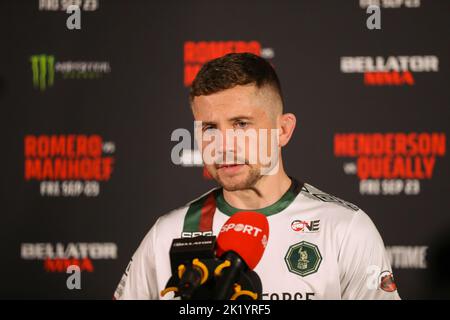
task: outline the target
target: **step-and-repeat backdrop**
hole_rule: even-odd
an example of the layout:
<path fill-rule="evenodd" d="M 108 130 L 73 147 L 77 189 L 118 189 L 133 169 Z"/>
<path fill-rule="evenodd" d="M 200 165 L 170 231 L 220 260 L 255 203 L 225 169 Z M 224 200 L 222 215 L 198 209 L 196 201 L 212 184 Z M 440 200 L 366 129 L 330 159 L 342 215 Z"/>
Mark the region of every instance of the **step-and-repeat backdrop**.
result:
<path fill-rule="evenodd" d="M 404 298 L 434 298 L 449 294 L 450 213 L 449 166 L 447 139 L 450 127 L 449 48 L 450 0 L 355 0 L 337 1 L 311 0 L 273 1 L 255 0 L 203 1 L 33 0 L 27 1 L 1 0 L 0 5 L 0 50 L 1 188 L 0 217 L 1 275 L 0 298 L 110 298 L 133 252 L 158 217 L 206 192 L 214 183 L 206 178 L 188 148 L 179 164 L 172 163 L 171 153 L 179 142 L 175 130 L 182 128 L 193 133 L 193 121 L 188 102 L 188 88 L 199 69 L 206 61 L 230 52 L 251 52 L 266 58 L 278 72 L 285 95 L 286 110 L 297 114 L 298 126 L 284 156 L 288 173 L 363 208 L 376 224 L 386 244 L 400 295 Z M 67 288 L 68 265 L 79 265 L 81 272 L 81 290 Z M 66 10 L 71 3 L 78 5 L 79 10 Z"/>

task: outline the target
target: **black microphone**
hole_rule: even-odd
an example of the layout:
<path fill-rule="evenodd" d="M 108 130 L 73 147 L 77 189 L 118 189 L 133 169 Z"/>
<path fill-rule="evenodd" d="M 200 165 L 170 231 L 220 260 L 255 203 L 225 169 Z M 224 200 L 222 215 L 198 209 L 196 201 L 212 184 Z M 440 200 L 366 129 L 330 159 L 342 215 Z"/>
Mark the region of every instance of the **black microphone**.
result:
<path fill-rule="evenodd" d="M 235 213 L 223 226 L 216 241 L 216 236 L 201 236 L 190 238 L 173 239 L 170 254 L 172 276 L 168 281 L 165 289 L 161 291 L 161 297 L 171 291 L 175 293 L 175 297 L 180 297 L 184 300 L 205 299 L 223 300 L 228 299 L 234 300 L 241 299 L 261 299 L 262 291 L 262 284 L 258 276 L 253 270 L 259 262 L 263 255 L 268 241 L 269 231 L 268 220 L 262 213 L 247 211 Z"/>
<path fill-rule="evenodd" d="M 170 255 L 172 275 L 167 284 L 165 289 L 161 293 L 162 296 L 169 292 L 174 292 L 176 297 L 180 297 L 184 300 L 199 299 L 205 299 L 210 298 L 207 293 L 206 287 L 208 287 L 207 281 L 212 278 L 212 272 L 220 262 L 215 255 L 215 250 L 216 236 L 199 236 L 194 238 L 186 238 L 174 239 L 170 251 Z"/>
<path fill-rule="evenodd" d="M 226 261 L 228 261 L 229 266 L 223 269 L 220 274 L 217 274 L 218 276 L 213 296 L 213 300 L 223 300 L 227 299 L 233 295 L 234 284 L 240 276 L 242 272 L 245 272 L 248 268 L 244 260 L 237 254 L 233 251 L 228 251 L 221 257 Z"/>
<path fill-rule="evenodd" d="M 262 298 L 262 285 L 259 277 L 237 253 L 229 250 L 218 258 L 215 245 L 217 239 L 213 236 L 209 237 L 201 236 L 203 237 L 174 239 L 172 245 L 170 252 L 171 268 L 172 274 L 166 285 L 165 289 L 160 292 L 162 297 L 170 292 L 174 292 L 174 298 L 180 298 L 183 300 L 203 300 L 220 299 L 243 300 L 257 300 Z"/>
<path fill-rule="evenodd" d="M 181 276 L 178 288 L 181 299 L 185 300 L 189 300 L 193 298 L 194 294 L 198 288 L 208 280 L 209 276 L 209 270 L 207 265 L 199 259 L 196 258 L 192 260 L 192 263 L 188 264 L 187 263 L 185 267 L 181 267 L 179 272 Z"/>

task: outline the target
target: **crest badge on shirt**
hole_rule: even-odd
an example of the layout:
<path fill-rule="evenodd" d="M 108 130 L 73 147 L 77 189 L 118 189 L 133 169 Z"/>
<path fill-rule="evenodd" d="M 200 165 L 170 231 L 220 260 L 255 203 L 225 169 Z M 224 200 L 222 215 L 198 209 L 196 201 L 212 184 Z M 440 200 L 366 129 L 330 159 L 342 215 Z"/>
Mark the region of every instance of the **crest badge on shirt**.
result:
<path fill-rule="evenodd" d="M 285 261 L 289 271 L 302 277 L 310 275 L 317 272 L 319 268 L 322 261 L 322 257 L 319 248 L 315 244 L 305 241 L 300 242 L 290 246 L 287 252 L 285 257 Z"/>

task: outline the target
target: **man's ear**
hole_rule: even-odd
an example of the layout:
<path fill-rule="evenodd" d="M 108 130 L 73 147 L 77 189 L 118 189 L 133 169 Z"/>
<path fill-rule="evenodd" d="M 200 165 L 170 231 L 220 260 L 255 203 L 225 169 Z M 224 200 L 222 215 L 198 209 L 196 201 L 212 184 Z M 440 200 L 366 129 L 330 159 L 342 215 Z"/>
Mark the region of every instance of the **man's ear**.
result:
<path fill-rule="evenodd" d="M 296 118 L 294 114 L 290 113 L 285 113 L 287 114 L 282 114 L 279 119 L 279 145 L 280 147 L 284 147 L 289 141 L 290 140 L 295 128 L 296 124 Z"/>

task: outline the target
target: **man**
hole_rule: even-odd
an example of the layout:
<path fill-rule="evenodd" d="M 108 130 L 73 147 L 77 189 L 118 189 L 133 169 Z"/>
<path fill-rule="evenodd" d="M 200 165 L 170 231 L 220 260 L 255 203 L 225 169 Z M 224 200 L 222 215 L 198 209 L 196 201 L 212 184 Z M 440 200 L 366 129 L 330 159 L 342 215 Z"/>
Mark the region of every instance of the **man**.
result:
<path fill-rule="evenodd" d="M 171 275 L 169 252 L 173 238 L 211 232 L 216 235 L 230 216 L 239 211 L 257 211 L 267 216 L 270 229 L 270 236 L 264 255 L 255 270 L 261 279 L 263 287 L 263 299 L 399 299 L 382 239 L 369 217 L 357 207 L 288 176 L 284 169 L 280 150 L 289 142 L 295 128 L 296 118 L 292 113 L 283 113 L 283 101 L 279 80 L 271 65 L 260 57 L 247 53 L 227 55 L 209 62 L 203 66 L 193 83 L 190 94 L 191 106 L 195 120 L 200 124 L 201 137 L 199 143 L 207 171 L 221 185 L 181 208 L 160 217 L 144 239 L 134 255 L 115 293 L 115 299 L 158 299 Z M 251 144 L 246 136 L 243 144 L 229 139 L 229 131 L 256 132 L 258 145 Z M 272 161 L 262 163 L 262 158 L 250 161 L 251 150 L 266 151 Z M 206 138 L 209 132 L 215 132 L 220 139 L 214 143 L 208 162 L 206 151 L 215 140 Z"/>

